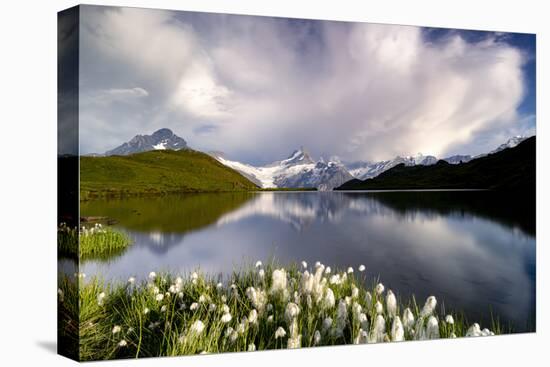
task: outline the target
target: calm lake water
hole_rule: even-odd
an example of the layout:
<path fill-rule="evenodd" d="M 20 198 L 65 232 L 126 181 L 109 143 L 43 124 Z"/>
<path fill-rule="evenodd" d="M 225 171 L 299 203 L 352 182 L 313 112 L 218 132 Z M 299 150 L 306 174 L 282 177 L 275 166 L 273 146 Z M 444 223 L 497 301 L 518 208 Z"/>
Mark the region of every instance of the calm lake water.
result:
<path fill-rule="evenodd" d="M 515 331 L 534 331 L 535 324 L 535 208 L 526 204 L 511 204 L 510 197 L 502 197 L 486 192 L 280 192 L 203 194 L 86 202 L 81 204 L 81 215 L 86 216 L 107 216 L 117 221 L 116 226 L 129 234 L 135 243 L 123 254 L 107 261 L 92 261 L 81 263 L 81 271 L 89 275 L 101 275 L 104 279 L 126 281 L 129 276 L 146 277 L 149 271 L 168 270 L 186 272 L 198 269 L 211 274 L 229 274 L 233 269 L 259 260 L 266 261 L 273 258 L 284 264 L 304 260 L 313 265 L 315 261 L 344 269 L 365 265 L 369 284 L 375 276 L 400 296 L 407 297 L 413 293 L 421 300 L 432 294 L 449 309 L 463 310 L 468 318 L 490 327 L 490 314 L 498 315 L 504 324 L 512 324 Z"/>

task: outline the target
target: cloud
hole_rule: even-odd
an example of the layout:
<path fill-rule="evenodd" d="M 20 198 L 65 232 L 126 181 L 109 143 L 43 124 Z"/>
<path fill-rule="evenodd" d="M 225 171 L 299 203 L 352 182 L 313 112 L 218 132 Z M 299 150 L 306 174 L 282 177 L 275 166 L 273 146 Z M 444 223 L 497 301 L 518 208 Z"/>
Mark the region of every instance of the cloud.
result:
<path fill-rule="evenodd" d="M 367 159 L 387 159 L 397 155 L 423 153 L 441 156 L 451 153 L 476 153 L 494 148 L 496 138 L 509 132 L 533 130 L 534 122 L 517 112 L 526 92 L 523 71 L 527 56 L 520 50 L 507 43 L 507 37 L 492 32 L 476 42 L 466 40 L 462 32 L 450 32 L 436 39 L 417 27 L 194 13 L 126 8 L 100 8 L 87 6 L 83 10 L 82 59 L 83 90 L 107 90 L 116 96 L 137 97 L 138 91 L 120 86 L 139 85 L 148 98 L 135 98 L 132 106 L 104 108 L 85 107 L 82 112 L 91 122 L 100 120 L 104 123 L 86 127 L 89 149 L 106 149 L 102 136 L 108 123 L 117 124 L 108 131 L 122 141 L 138 133 L 147 133 L 161 127 L 169 127 L 186 139 L 194 147 L 207 150 L 222 150 L 230 157 L 254 162 L 276 160 L 286 155 L 296 147 L 304 145 L 315 155 L 338 155 L 344 160 Z"/>
<path fill-rule="evenodd" d="M 130 103 L 138 99 L 149 96 L 149 93 L 145 89 L 138 87 L 132 88 L 113 88 L 101 90 L 83 92 L 81 100 L 81 105 L 87 106 L 88 105 L 99 105 L 102 107 L 112 103 Z"/>

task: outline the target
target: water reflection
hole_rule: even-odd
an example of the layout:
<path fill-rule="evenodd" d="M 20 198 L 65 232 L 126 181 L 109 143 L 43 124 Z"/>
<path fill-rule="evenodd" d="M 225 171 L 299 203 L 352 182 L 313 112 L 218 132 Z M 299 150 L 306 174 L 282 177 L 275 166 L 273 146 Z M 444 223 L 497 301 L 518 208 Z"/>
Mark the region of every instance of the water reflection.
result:
<path fill-rule="evenodd" d="M 196 197 L 177 197 L 89 203 L 81 209 L 89 215 L 106 215 L 119 220 L 118 225 L 128 231 L 136 243 L 124 255 L 107 263 L 89 262 L 82 266 L 87 274 L 101 274 L 106 278 L 126 279 L 131 275 L 144 276 L 151 270 L 191 271 L 199 267 L 206 272 L 226 274 L 246 262 L 274 257 L 283 263 L 304 260 L 312 263 L 318 260 L 330 265 L 344 267 L 365 264 L 369 275 L 379 275 L 385 284 L 397 291 L 398 295 L 407 296 L 413 293 L 422 298 L 434 293 L 444 303 L 465 311 L 467 316 L 477 320 L 491 311 L 501 316 L 504 322 L 512 322 L 516 331 L 533 330 L 535 315 L 535 250 L 534 209 L 525 204 L 515 204 L 486 192 L 358 193 L 333 192 L 329 193 L 265 193 L 253 194 L 202 194 Z"/>

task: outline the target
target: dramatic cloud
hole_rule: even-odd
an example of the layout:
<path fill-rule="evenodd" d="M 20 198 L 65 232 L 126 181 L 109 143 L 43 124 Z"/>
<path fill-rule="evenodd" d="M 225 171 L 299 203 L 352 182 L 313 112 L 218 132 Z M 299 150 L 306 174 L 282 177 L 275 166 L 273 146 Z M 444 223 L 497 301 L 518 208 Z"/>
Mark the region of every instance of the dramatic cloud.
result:
<path fill-rule="evenodd" d="M 449 32 L 434 38 L 428 31 L 416 27 L 177 12 L 123 8 L 87 7 L 82 10 L 81 77 L 84 97 L 81 108 L 82 152 L 104 151 L 139 133 L 149 133 L 161 127 L 169 127 L 198 149 L 224 151 L 230 157 L 252 162 L 265 162 L 281 158 L 297 147 L 305 146 L 316 156 L 339 155 L 343 160 L 386 159 L 398 155 L 421 152 L 441 156 L 451 153 L 479 153 L 493 148 L 511 135 L 534 131 L 534 112 L 524 116 L 517 111 L 527 92 L 523 68 L 528 56 L 499 34 L 489 33 L 475 40 L 468 40 L 462 32 Z"/>

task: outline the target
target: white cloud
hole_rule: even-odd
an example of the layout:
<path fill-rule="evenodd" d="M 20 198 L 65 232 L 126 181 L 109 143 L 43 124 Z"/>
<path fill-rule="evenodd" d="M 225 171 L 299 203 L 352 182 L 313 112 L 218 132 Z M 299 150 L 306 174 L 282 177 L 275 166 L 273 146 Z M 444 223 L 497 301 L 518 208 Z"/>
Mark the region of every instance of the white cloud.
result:
<path fill-rule="evenodd" d="M 112 91 L 121 83 L 142 86 L 148 95 L 138 106 L 146 116 L 128 122 L 135 125 L 121 127 L 121 141 L 127 139 L 128 132 L 145 133 L 166 125 L 181 135 L 194 147 L 224 151 L 230 156 L 242 159 L 273 160 L 287 154 L 295 147 L 304 145 L 317 155 L 337 154 L 344 159 L 386 159 L 399 154 L 414 154 L 420 151 L 441 156 L 451 151 L 471 148 L 474 141 L 489 145 L 491 139 L 479 140 L 479 134 L 495 135 L 523 129 L 526 119 L 516 111 L 525 93 L 522 69 L 526 57 L 496 35 L 474 43 L 465 41 L 458 31 L 436 41 L 428 40 L 421 29 L 416 27 L 334 22 L 291 21 L 277 18 L 197 14 L 124 8 L 88 8 L 83 13 L 83 46 L 94 58 L 83 66 L 84 80 Z M 90 108 L 84 113 L 101 115 L 101 121 L 121 120 L 120 114 L 133 112 L 127 110 L 97 111 Z M 90 127 L 87 139 L 101 140 L 102 129 Z M 477 145 L 476 150 L 493 148 Z"/>

